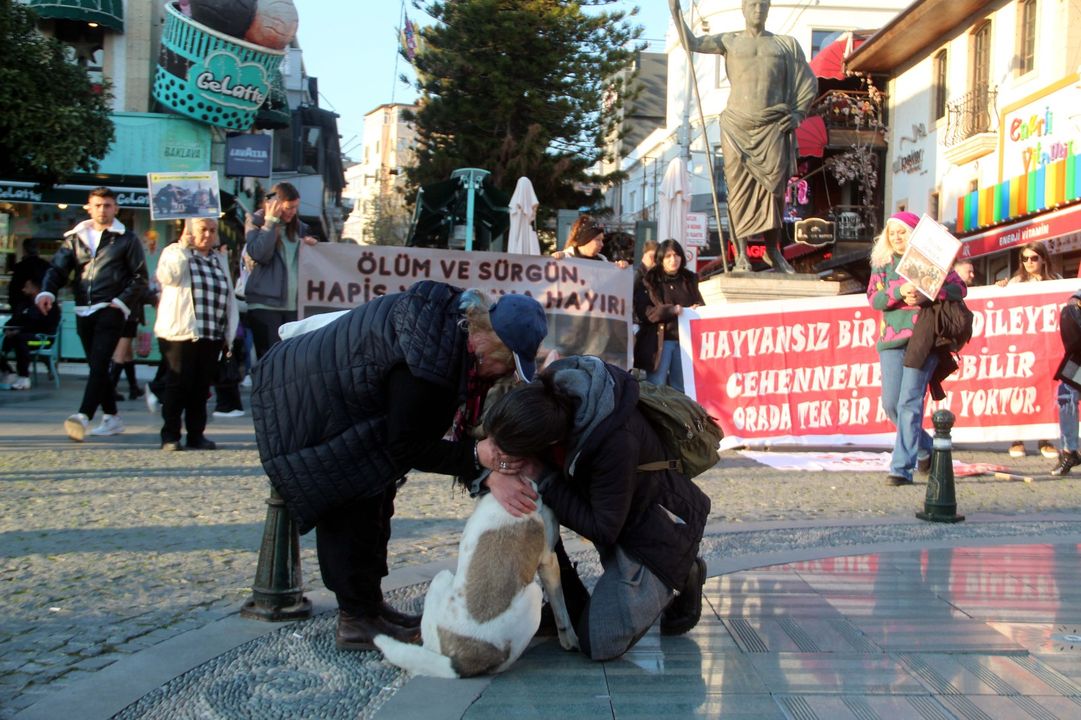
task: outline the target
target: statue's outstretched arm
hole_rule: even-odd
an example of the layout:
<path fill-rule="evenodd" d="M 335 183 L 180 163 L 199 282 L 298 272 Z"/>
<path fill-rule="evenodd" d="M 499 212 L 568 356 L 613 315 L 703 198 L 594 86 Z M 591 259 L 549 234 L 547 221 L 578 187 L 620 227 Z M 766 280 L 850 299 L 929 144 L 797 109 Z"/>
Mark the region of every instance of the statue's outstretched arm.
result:
<path fill-rule="evenodd" d="M 681 39 L 687 49 L 691 52 L 697 52 L 717 54 L 725 54 L 726 50 L 720 34 L 699 37 L 695 35 L 683 16 L 679 0 L 668 0 L 673 19 L 680 34 Z"/>

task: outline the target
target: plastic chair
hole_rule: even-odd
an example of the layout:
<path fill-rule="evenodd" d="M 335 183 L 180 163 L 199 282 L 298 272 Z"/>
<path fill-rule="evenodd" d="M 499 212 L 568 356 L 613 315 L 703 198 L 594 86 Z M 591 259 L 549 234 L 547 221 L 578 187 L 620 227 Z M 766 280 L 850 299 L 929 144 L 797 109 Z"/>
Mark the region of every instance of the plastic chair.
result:
<path fill-rule="evenodd" d="M 39 361 L 45 364 L 49 376 L 54 382 L 56 388 L 60 389 L 60 380 L 57 365 L 59 361 L 59 334 L 48 334 L 38 333 L 35 340 L 30 340 L 27 344 L 30 351 L 30 357 L 33 374 L 33 384 L 37 386 L 37 365 Z"/>

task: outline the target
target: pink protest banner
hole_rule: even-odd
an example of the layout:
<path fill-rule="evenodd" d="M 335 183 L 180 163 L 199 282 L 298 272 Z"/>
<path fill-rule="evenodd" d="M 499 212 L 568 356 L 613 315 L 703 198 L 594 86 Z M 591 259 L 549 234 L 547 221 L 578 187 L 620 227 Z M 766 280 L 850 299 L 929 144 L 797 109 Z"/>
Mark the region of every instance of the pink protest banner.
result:
<path fill-rule="evenodd" d="M 419 280 L 436 280 L 463 288 L 476 288 L 487 291 L 495 298 L 506 293 L 530 294 L 545 306 L 550 331 L 542 347 L 542 356 L 554 350 L 561 355 L 590 354 L 627 368 L 630 360 L 633 270 L 608 263 L 571 259 L 558 260 L 545 256 L 384 246 L 361 246 L 350 243 L 322 243 L 302 249 L 299 255 L 298 282 L 298 316 L 303 319 L 319 313 L 351 309 L 377 296 L 403 291 Z"/>
<path fill-rule="evenodd" d="M 726 436 L 721 447 L 774 445 L 778 444 L 892 446 L 894 430 L 880 403 L 881 375 L 875 344 L 880 317 L 861 295 L 711 306 L 685 313 L 679 324 L 687 391 L 717 417 Z M 974 314 L 974 336 L 959 357 L 960 369 L 943 383 L 947 398 L 938 403 L 927 402 L 927 416 L 939 407 L 951 410 L 957 418 L 952 434 L 954 442 L 967 443 L 1058 438 L 1056 384 L 1052 377 L 1063 353 L 1057 327 L 1059 309 L 1080 284 L 1076 279 L 1014 285 L 1006 288 L 991 286 L 970 289 L 966 302 Z M 924 425 L 933 433 L 929 419 Z"/>

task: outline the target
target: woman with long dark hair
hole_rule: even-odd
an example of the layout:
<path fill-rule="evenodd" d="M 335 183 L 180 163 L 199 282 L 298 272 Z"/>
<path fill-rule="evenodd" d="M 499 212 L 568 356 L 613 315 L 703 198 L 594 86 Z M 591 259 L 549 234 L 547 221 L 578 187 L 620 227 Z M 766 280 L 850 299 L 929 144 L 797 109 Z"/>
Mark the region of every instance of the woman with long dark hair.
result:
<path fill-rule="evenodd" d="M 698 285 L 697 275 L 685 267 L 686 254 L 680 243 L 672 238 L 660 243 L 655 252 L 654 266 L 644 274 L 634 289 L 634 314 L 639 327 L 635 340 L 634 367 L 646 370 L 648 381 L 660 385 L 667 384 L 682 392 L 684 387 L 679 341 L 678 318 L 684 307 L 694 308 L 704 304 Z"/>
<path fill-rule="evenodd" d="M 1018 267 L 1015 273 L 1007 281 L 1006 285 L 1012 285 L 1020 283 L 1060 279 L 1063 277 L 1051 269 L 1051 259 L 1045 243 L 1039 242 L 1030 242 L 1020 247 L 1018 254 Z M 1059 454 L 1052 440 L 1041 440 L 1038 444 L 1039 451 L 1045 458 L 1052 459 L 1058 458 Z M 1024 457 L 1026 453 L 1023 441 L 1017 440 L 1012 443 L 1009 449 L 1009 456 L 1016 458 Z"/>

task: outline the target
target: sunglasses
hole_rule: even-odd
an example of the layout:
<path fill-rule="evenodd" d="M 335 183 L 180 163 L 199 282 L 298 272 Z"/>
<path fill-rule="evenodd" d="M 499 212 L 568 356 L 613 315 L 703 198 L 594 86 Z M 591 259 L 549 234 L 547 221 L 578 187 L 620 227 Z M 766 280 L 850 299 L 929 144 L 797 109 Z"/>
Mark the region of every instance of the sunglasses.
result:
<path fill-rule="evenodd" d="M 1027 263 L 1028 262 L 1034 262 L 1038 261 L 1042 259 L 1039 255 L 1022 255 L 1022 261 Z"/>

